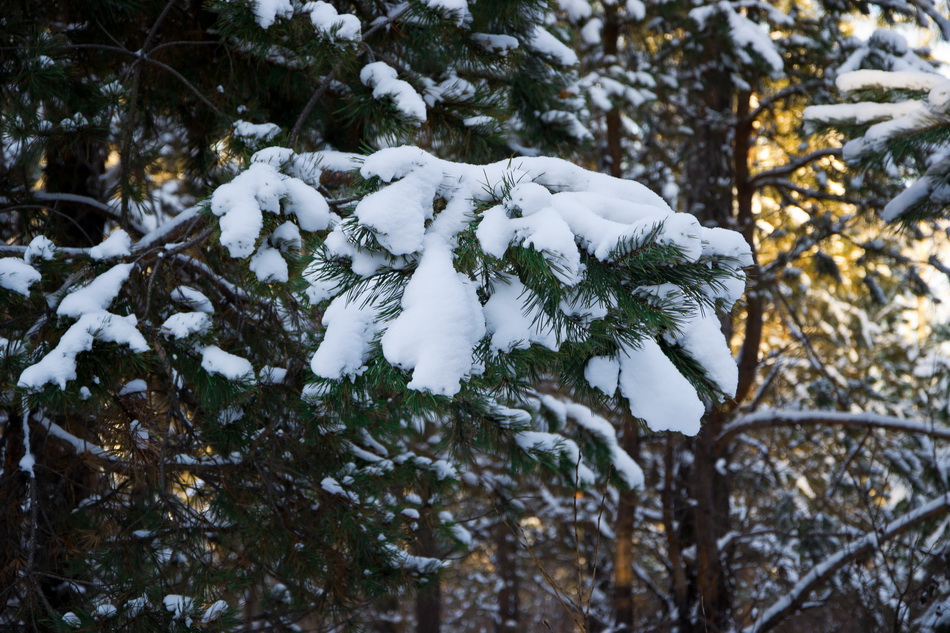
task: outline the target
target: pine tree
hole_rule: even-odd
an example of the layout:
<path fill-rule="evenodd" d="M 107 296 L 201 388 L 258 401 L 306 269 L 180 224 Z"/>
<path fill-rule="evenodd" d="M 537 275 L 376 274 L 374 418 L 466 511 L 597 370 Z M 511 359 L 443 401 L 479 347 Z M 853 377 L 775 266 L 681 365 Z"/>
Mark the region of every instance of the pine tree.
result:
<path fill-rule="evenodd" d="M 153 630 L 358 626 L 364 601 L 409 585 L 432 586 L 455 521 L 440 511 L 458 495 L 461 467 L 484 453 L 505 456 L 506 471 L 543 466 L 567 474 L 602 463 L 633 469 L 603 425 L 588 425 L 583 454 L 563 425 L 545 423 L 533 389 L 541 379 L 556 379 L 596 403 L 620 396 L 633 413 L 655 427 L 696 428 L 706 404 L 730 395 L 728 350 L 713 324 L 738 298 L 748 249 L 736 234 L 702 228 L 643 187 L 534 155 L 475 166 L 511 153 L 572 147 L 579 136 L 573 101 L 561 95 L 576 57 L 547 30 L 536 2 L 299 3 L 295 1 L 131 3 L 105 0 L 93 6 L 68 2 L 16 3 L 3 19 L 0 189 L 5 207 L 0 282 L 3 449 L 3 624 L 38 629 Z M 445 429 L 442 446 L 418 447 L 432 428 Z M 420 147 L 384 147 L 412 140 Z"/>

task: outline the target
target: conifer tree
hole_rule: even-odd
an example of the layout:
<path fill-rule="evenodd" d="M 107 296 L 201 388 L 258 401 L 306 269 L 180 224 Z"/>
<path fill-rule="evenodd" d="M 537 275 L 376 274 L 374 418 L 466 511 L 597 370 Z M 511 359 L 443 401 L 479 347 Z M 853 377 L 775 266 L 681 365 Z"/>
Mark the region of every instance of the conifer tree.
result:
<path fill-rule="evenodd" d="M 579 447 L 566 415 L 545 423 L 534 386 L 550 377 L 601 403 L 619 396 L 627 408 L 655 428 L 695 429 L 707 404 L 729 396 L 735 372 L 714 318 L 738 299 L 749 250 L 735 233 L 700 227 L 645 188 L 535 155 L 538 148 L 568 148 L 580 138 L 574 103 L 561 94 L 576 57 L 547 30 L 537 2 L 302 3 L 295 0 L 196 3 L 103 1 L 95 4 L 64 2 L 15 3 L 0 25 L 2 256 L 0 263 L 3 549 L 0 571 L 4 626 L 52 630 L 224 630 L 234 627 L 357 627 L 365 600 L 410 585 L 435 583 L 440 541 L 460 532 L 440 507 L 452 500 L 465 466 L 485 452 L 503 456 L 503 474 L 541 465 L 563 473 L 613 471 L 630 486 L 637 470 L 605 427 L 585 418 L 588 437 Z M 419 449 L 434 427 L 445 439 Z M 508 156 L 514 149 L 532 156 L 471 165 Z"/>

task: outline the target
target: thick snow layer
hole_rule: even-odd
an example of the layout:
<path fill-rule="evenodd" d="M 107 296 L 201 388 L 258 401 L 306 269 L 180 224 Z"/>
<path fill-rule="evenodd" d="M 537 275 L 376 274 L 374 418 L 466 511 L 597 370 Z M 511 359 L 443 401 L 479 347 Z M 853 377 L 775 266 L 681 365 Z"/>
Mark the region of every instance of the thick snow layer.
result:
<path fill-rule="evenodd" d="M 251 0 L 251 6 L 258 24 L 265 29 L 269 28 L 275 21 L 277 17 L 287 18 L 292 16 L 294 11 L 293 6 L 290 0 Z"/>
<path fill-rule="evenodd" d="M 559 8 L 567 14 L 569 20 L 576 23 L 588 18 L 592 15 L 592 9 L 589 0 L 557 0 Z"/>
<path fill-rule="evenodd" d="M 860 124 L 903 116 L 923 109 L 923 105 L 916 101 L 904 101 L 893 103 L 859 102 L 860 103 L 823 105 L 806 107 L 803 113 L 804 120 L 816 121 L 825 123 L 842 122 Z"/>
<path fill-rule="evenodd" d="M 373 90 L 373 97 L 378 100 L 389 97 L 402 116 L 418 125 L 426 121 L 426 106 L 424 101 L 411 85 L 402 80 L 398 79 L 397 71 L 384 62 L 378 61 L 367 65 L 360 71 L 360 79 L 362 83 Z"/>
<path fill-rule="evenodd" d="M 638 348 L 625 348 L 619 355 L 620 368 L 619 381 L 621 393 L 629 400 L 631 414 L 644 420 L 655 431 L 671 430 L 694 436 L 700 430 L 700 419 L 705 412 L 705 407 L 692 386 L 676 369 L 654 340 L 642 340 Z"/>
<path fill-rule="evenodd" d="M 591 358 L 585 367 L 584 376 L 588 383 L 593 387 L 601 391 L 608 396 L 612 397 L 615 393 L 619 383 L 620 363 L 619 359 L 605 356 L 597 356 Z"/>
<path fill-rule="evenodd" d="M 66 295 L 61 302 L 56 313 L 63 316 L 79 317 L 86 313 L 102 311 L 108 308 L 117 296 L 133 268 L 133 264 L 118 264 L 100 275 L 87 285 Z"/>
<path fill-rule="evenodd" d="M 7 257 L 9 258 L 0 258 L 0 287 L 16 292 L 25 296 L 29 296 L 31 285 L 37 282 L 41 279 L 41 274 L 29 264 L 22 260 L 17 258 Z"/>
<path fill-rule="evenodd" d="M 435 234 L 430 234 L 418 268 L 406 288 L 401 302 L 402 312 L 390 325 L 382 338 L 382 347 L 386 359 L 395 365 L 414 370 L 408 388 L 451 396 L 459 392 L 461 380 L 476 372 L 472 350 L 486 333 L 485 319 L 472 281 L 454 270 L 451 248 Z"/>
<path fill-rule="evenodd" d="M 251 258 L 249 265 L 250 270 L 255 273 L 258 280 L 263 283 L 286 282 L 289 280 L 289 268 L 287 262 L 282 256 L 279 250 L 266 245 L 262 245 Z"/>
<path fill-rule="evenodd" d="M 679 333 L 670 337 L 687 351 L 692 358 L 699 362 L 712 382 L 728 397 L 734 397 L 738 382 L 738 369 L 725 338 L 721 334 L 721 325 L 719 319 L 710 311 L 699 311 L 687 319 Z"/>
<path fill-rule="evenodd" d="M 64 390 L 67 382 L 76 378 L 76 365 L 78 353 L 91 351 L 94 341 L 111 342 L 127 346 L 134 352 L 141 353 L 148 351 L 149 347 L 143 336 L 136 330 L 137 320 L 134 315 L 124 316 L 115 315 L 104 311 L 85 313 L 65 332 L 56 346 L 37 363 L 25 369 L 19 377 L 18 387 L 30 390 L 38 390 L 48 383 L 56 384 Z"/>
<path fill-rule="evenodd" d="M 309 12 L 311 21 L 318 33 L 335 40 L 358 42 L 361 38 L 361 24 L 359 18 L 351 14 L 339 14 L 334 6 L 326 2 L 319 0 L 315 2 L 309 2 L 304 6 L 304 10 Z"/>
<path fill-rule="evenodd" d="M 335 298 L 324 313 L 322 322 L 326 329 L 323 341 L 312 358 L 311 368 L 315 375 L 325 378 L 338 379 L 344 376 L 351 377 L 362 373 L 371 348 L 371 344 L 382 326 L 379 322 L 379 306 L 366 297 L 357 297 L 351 300 L 344 294 Z"/>
<path fill-rule="evenodd" d="M 176 339 L 183 339 L 193 335 L 203 333 L 210 329 L 211 323 L 210 317 L 205 312 L 187 312 L 185 313 L 177 313 L 166 319 L 161 327 L 161 333 L 167 337 L 172 337 Z"/>
<path fill-rule="evenodd" d="M 101 260 L 112 259 L 126 256 L 131 253 L 131 238 L 125 230 L 121 229 L 115 229 L 108 237 L 108 238 L 98 245 L 89 249 L 88 254 L 95 260 Z"/>
<path fill-rule="evenodd" d="M 573 66 L 578 64 L 578 59 L 576 53 L 541 26 L 535 26 L 526 44 L 531 49 L 538 53 L 547 57 L 563 66 Z"/>
<path fill-rule="evenodd" d="M 315 300 L 335 297 L 325 314 L 326 334 L 313 359 L 312 368 L 319 377 L 337 380 L 362 374 L 374 342 L 380 339 L 385 360 L 413 372 L 409 388 L 445 395 L 458 393 L 462 381 L 483 371 L 474 351 L 484 344 L 495 355 L 536 344 L 556 351 L 567 340 L 584 340 L 584 324 L 609 317 L 618 319 L 616 302 L 581 299 L 577 289 L 588 279 L 583 255 L 610 264 L 649 239 L 676 246 L 683 262 L 710 261 L 736 273 L 737 279 L 704 289 L 707 300 L 720 299 L 729 307 L 744 291 L 740 267 L 751 263 L 751 250 L 740 234 L 702 227 L 691 214 L 675 214 L 661 198 L 638 183 L 591 172 L 555 158 L 526 158 L 478 166 L 442 161 L 415 147 L 385 149 L 365 158 L 360 175 L 384 182 L 379 191 L 358 202 L 353 218 L 334 226 L 309 273 Z M 704 407 L 693 388 L 662 353 L 656 341 L 646 340 L 640 348 L 625 350 L 615 358 L 599 357 L 588 361 L 586 375 L 591 385 L 613 396 L 618 388 L 631 401 L 631 410 L 654 428 L 696 432 Z M 542 306 L 512 271 L 474 279 L 455 270 L 454 253 L 462 234 L 474 228 L 476 244 L 485 254 L 504 260 L 513 246 L 536 250 L 548 261 L 564 295 L 555 318 L 540 312 Z M 703 316 L 697 301 L 680 293 L 674 297 L 688 312 L 683 331 L 670 333 L 668 342 L 696 355 L 716 384 L 727 394 L 735 388 L 735 362 L 712 317 Z M 407 271 L 395 318 L 381 321 L 374 275 L 389 270 Z M 322 256 L 349 262 L 352 271 L 370 283 L 353 290 L 319 281 Z M 354 227 L 357 223 L 374 234 L 380 247 L 368 248 Z M 667 283 L 668 288 L 640 288 L 651 295 L 675 292 L 679 287 Z M 478 216 L 476 211 L 489 201 L 497 203 Z M 582 327 L 563 328 L 567 316 Z M 499 187 L 505 182 L 518 184 L 506 192 Z"/>
<path fill-rule="evenodd" d="M 44 236 L 41 235 L 34 238 L 27 247 L 26 251 L 24 255 L 24 260 L 31 265 L 34 259 L 47 260 L 51 260 L 55 255 L 56 247 L 53 242 Z"/>
<path fill-rule="evenodd" d="M 231 181 L 215 190 L 211 200 L 211 209 L 214 214 L 220 216 L 221 242 L 234 258 L 246 258 L 254 252 L 264 224 L 263 212 L 278 214 L 283 213 L 296 216 L 299 227 L 306 231 L 318 231 L 329 227 L 331 215 L 326 201 L 315 189 L 299 179 L 285 175 L 269 160 L 270 155 L 259 152 L 250 166 Z M 285 204 L 281 210 L 282 199 Z"/>
<path fill-rule="evenodd" d="M 443 176 L 434 170 L 418 170 L 393 184 L 365 197 L 357 207 L 355 214 L 361 224 L 374 230 L 380 243 L 390 252 L 395 255 L 400 255 L 413 253 L 421 249 L 425 230 L 425 223 L 433 217 L 433 201 Z M 400 209 L 397 214 L 393 209 Z"/>
<path fill-rule="evenodd" d="M 933 72 L 907 71 L 898 72 L 863 69 L 840 74 L 835 81 L 837 87 L 844 92 L 871 89 L 928 91 L 946 80 L 942 75 Z"/>
<path fill-rule="evenodd" d="M 232 381 L 247 382 L 254 380 L 254 374 L 252 365 L 247 359 L 228 353 L 216 346 L 212 345 L 201 349 L 202 356 L 201 367 L 209 373 L 220 375 Z"/>

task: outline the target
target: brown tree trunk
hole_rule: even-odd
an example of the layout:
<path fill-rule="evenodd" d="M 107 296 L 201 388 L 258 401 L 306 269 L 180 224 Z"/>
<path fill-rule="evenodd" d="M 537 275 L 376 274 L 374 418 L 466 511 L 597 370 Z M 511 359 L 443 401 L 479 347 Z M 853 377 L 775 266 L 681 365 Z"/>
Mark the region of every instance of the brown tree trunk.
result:
<path fill-rule="evenodd" d="M 517 566 L 517 544 L 509 526 L 506 521 L 499 521 L 495 528 L 496 554 L 496 568 L 501 585 L 498 595 L 498 615 L 496 623 L 496 633 L 518 633 L 520 628 L 519 577 Z"/>
<path fill-rule="evenodd" d="M 417 633 L 439 633 L 441 628 L 441 585 L 439 577 L 437 573 L 430 575 L 425 583 L 417 589 L 416 598 L 416 607 Z M 419 527 L 417 534 L 418 555 L 425 557 L 437 558 L 439 554 L 433 528 L 433 520 L 429 509 L 425 508 L 420 512 Z"/>
<path fill-rule="evenodd" d="M 623 129 L 621 123 L 620 108 L 615 104 L 605 115 L 606 137 L 606 149 L 603 168 L 612 176 L 620 178 L 622 171 L 622 139 Z M 605 64 L 611 64 L 611 58 L 616 59 L 620 33 L 620 22 L 617 5 L 610 3 L 604 3 L 604 24 L 602 34 L 605 60 Z"/>
<path fill-rule="evenodd" d="M 634 580 L 633 567 L 634 561 L 633 542 L 634 522 L 637 498 L 637 492 L 633 490 L 621 490 L 619 494 L 615 528 L 614 574 L 613 585 L 614 613 L 614 630 L 618 633 L 633 631 L 635 615 L 633 596 L 633 586 Z M 629 415 L 624 415 L 623 434 L 621 440 L 621 446 L 635 461 L 639 461 L 639 430 L 636 420 Z"/>

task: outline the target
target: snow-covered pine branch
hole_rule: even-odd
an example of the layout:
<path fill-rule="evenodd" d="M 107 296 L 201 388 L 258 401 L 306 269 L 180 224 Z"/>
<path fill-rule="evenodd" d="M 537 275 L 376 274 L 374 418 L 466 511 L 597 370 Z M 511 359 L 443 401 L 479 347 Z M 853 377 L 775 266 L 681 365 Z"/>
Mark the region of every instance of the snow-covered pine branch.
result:
<path fill-rule="evenodd" d="M 736 367 L 719 329 L 716 310 L 729 309 L 743 291 L 741 267 L 750 263 L 748 246 L 737 233 L 701 227 L 691 215 L 674 214 L 659 197 L 638 184 L 586 171 L 561 160 L 528 157 L 479 167 L 441 160 L 413 147 L 386 149 L 365 158 L 359 175 L 382 186 L 359 201 L 349 217 L 329 219 L 323 199 L 318 203 L 321 225 L 334 224 L 308 271 L 313 302 L 330 301 L 322 319 L 327 331 L 310 364 L 320 381 L 307 394 L 319 399 L 344 381 L 359 391 L 369 389 L 376 364 L 384 362 L 405 373 L 404 388 L 444 396 L 456 396 L 467 381 L 487 390 L 504 374 L 505 357 L 521 349 L 570 354 L 585 364 L 586 383 L 611 397 L 618 390 L 630 403 L 631 411 L 654 428 L 696 433 L 706 406 L 697 392 L 720 397 L 735 390 Z M 262 281 L 284 275 L 286 269 L 274 258 L 279 275 L 258 264 L 262 210 L 277 212 L 279 176 L 257 163 L 214 196 L 212 205 L 222 216 L 222 243 L 237 257 L 251 257 L 252 267 Z M 238 184 L 247 190 L 241 205 L 223 205 L 224 189 Z M 301 209 L 296 189 L 289 206 Z M 536 371 L 550 362 L 538 360 Z M 242 227 L 240 236 L 229 228 Z"/>
<path fill-rule="evenodd" d="M 868 49 L 862 48 L 840 68 L 836 83 L 840 92 L 856 94 L 863 98 L 874 97 L 876 101 L 809 106 L 803 113 L 804 119 L 816 125 L 839 127 L 852 137 L 843 148 L 843 157 L 849 163 L 863 170 L 888 170 L 895 175 L 897 167 L 904 170 L 904 180 L 909 170 L 917 178 L 901 193 L 889 201 L 880 214 L 887 221 L 911 221 L 925 218 L 946 216 L 950 198 L 950 81 L 929 64 L 917 57 L 900 35 L 880 30 L 871 37 L 886 41 L 901 57 L 885 62 L 886 69 L 858 69 L 867 59 L 858 56 Z"/>
<path fill-rule="evenodd" d="M 752 625 L 746 628 L 743 633 L 765 633 L 776 626 L 797 609 L 801 607 L 810 594 L 846 565 L 871 553 L 881 545 L 922 523 L 946 513 L 950 510 L 950 495 L 944 494 L 925 503 L 883 527 L 880 531 L 869 532 L 823 560 L 815 566 L 779 599 L 762 612 Z"/>
<path fill-rule="evenodd" d="M 725 426 L 717 437 L 717 441 L 724 442 L 736 434 L 751 430 L 772 428 L 778 426 L 834 426 L 868 428 L 875 428 L 912 434 L 923 435 L 945 440 L 950 439 L 950 429 L 935 422 L 926 422 L 866 412 L 857 413 L 847 412 L 811 410 L 791 411 L 765 409 L 740 417 Z"/>

